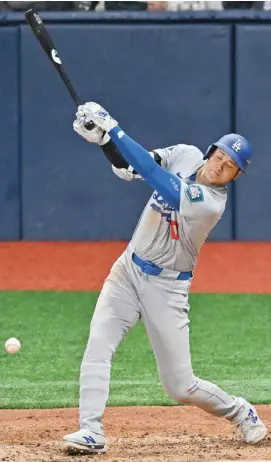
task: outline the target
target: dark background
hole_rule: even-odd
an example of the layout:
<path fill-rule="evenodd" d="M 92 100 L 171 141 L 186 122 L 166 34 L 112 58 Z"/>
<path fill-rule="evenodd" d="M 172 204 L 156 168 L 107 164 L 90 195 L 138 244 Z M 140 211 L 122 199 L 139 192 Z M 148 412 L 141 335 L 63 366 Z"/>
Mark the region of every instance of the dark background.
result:
<path fill-rule="evenodd" d="M 271 105 L 271 13 L 252 13 L 245 20 L 239 11 L 234 17 L 224 12 L 218 14 L 146 13 L 128 13 L 120 20 L 119 14 L 103 13 L 101 21 L 98 13 L 78 14 L 45 14 L 48 27 L 72 81 L 84 100 L 94 100 L 105 106 L 127 132 L 148 149 L 180 143 L 194 144 L 205 151 L 210 144 L 226 133 L 236 131 L 248 138 L 256 151 L 248 173 L 231 186 L 227 211 L 210 238 L 214 240 L 271 240 L 271 215 L 270 211 L 271 191 L 270 123 Z M 2 17 L 0 24 L 0 52 L 1 60 L 0 83 L 0 240 L 125 240 L 130 238 L 141 211 L 151 191 L 141 180 L 127 183 L 115 177 L 108 162 L 97 147 L 82 140 L 72 130 L 75 108 L 60 79 L 32 33 L 22 20 L 23 16 L 18 14 Z"/>

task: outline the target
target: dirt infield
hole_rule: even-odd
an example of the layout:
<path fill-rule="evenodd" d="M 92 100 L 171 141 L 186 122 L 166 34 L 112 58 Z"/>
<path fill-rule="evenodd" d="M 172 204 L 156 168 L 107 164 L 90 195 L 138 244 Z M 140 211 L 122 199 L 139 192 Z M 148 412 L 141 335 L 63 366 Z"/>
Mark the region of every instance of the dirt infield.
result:
<path fill-rule="evenodd" d="M 233 426 L 224 419 L 215 418 L 193 407 L 123 407 L 121 408 L 108 408 L 105 413 L 104 424 L 109 444 L 109 450 L 107 454 L 93 457 L 96 460 L 110 462 L 178 462 L 188 462 L 234 460 L 271 460 L 271 436 L 258 446 L 249 446 L 243 442 L 238 433 L 233 434 Z M 61 409 L 57 410 L 42 410 L 0 411 L 1 431 L 0 462 L 71 462 L 74 458 L 63 454 L 61 448 L 61 440 L 64 435 L 77 429 L 77 409 Z M 271 429 L 271 407 L 265 406 L 258 406 L 261 415 Z M 84 456 L 75 458 L 83 462 L 93 458 Z"/>

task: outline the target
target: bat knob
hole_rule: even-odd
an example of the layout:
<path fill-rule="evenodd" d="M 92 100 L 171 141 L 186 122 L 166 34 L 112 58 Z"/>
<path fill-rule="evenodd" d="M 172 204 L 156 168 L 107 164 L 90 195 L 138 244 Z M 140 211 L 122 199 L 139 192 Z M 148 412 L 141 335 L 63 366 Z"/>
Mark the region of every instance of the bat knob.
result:
<path fill-rule="evenodd" d="M 89 131 L 91 131 L 95 126 L 94 122 L 92 121 L 90 121 L 85 124 L 84 125 L 85 128 Z"/>

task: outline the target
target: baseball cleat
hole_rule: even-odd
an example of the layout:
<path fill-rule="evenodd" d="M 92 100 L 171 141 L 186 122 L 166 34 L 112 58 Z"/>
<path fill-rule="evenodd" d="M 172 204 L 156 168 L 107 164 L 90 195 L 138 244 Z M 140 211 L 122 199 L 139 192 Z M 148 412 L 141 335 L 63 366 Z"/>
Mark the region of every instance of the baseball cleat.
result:
<path fill-rule="evenodd" d="M 253 445 L 258 443 L 264 439 L 267 434 L 267 429 L 266 427 L 259 417 L 255 408 L 248 403 L 247 401 L 243 400 L 243 404 L 236 418 L 236 422 L 237 426 L 240 430 L 246 443 Z"/>
<path fill-rule="evenodd" d="M 105 436 L 103 435 L 92 432 L 87 429 L 82 429 L 78 431 L 65 436 L 63 437 L 64 442 L 63 449 L 67 454 L 72 455 L 83 455 L 104 453 L 107 449 Z"/>

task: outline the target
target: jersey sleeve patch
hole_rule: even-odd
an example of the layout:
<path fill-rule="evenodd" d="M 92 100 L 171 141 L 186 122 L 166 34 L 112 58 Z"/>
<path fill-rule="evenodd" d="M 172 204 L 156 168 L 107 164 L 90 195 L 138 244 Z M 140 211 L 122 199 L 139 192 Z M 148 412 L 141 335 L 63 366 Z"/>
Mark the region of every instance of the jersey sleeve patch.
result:
<path fill-rule="evenodd" d="M 203 202 L 204 200 L 204 196 L 202 188 L 198 185 L 191 185 L 186 188 L 185 192 L 188 199 L 191 203 L 198 202 Z"/>

